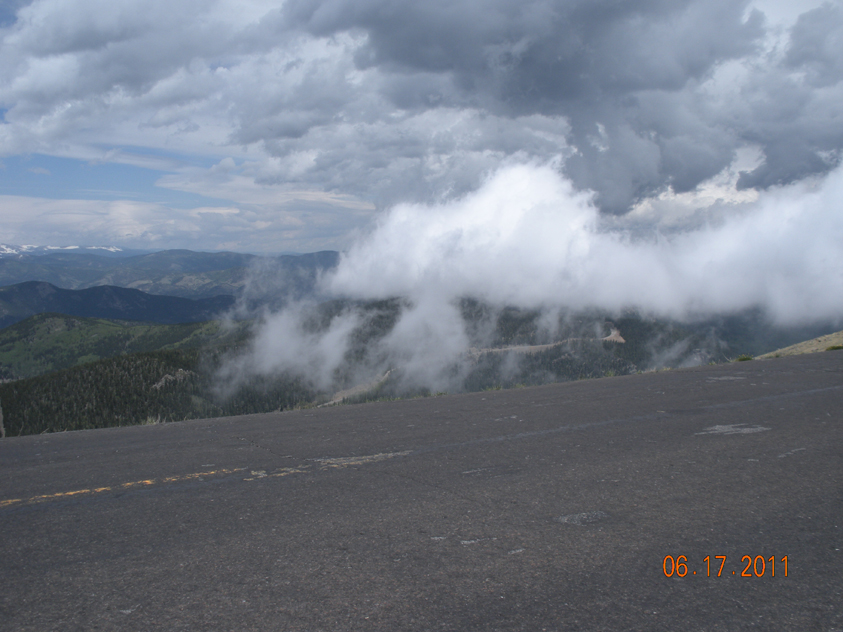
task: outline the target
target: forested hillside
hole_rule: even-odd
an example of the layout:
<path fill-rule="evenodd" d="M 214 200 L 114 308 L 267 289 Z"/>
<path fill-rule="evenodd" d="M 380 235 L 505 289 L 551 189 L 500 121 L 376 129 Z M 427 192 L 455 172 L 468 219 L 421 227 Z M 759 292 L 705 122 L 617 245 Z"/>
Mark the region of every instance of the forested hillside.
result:
<path fill-rule="evenodd" d="M 0 331 L 0 378 L 15 379 L 30 377 L 122 354 L 191 347 L 196 348 L 241 342 L 246 338 L 249 323 L 231 323 L 224 328 L 219 321 L 167 325 L 87 318 L 48 313 L 33 316 Z"/>
<path fill-rule="evenodd" d="M 218 353 L 203 353 L 195 349 L 136 354 L 116 357 L 37 377 L 0 384 L 0 404 L 7 436 L 154 423 L 287 409 L 313 400 L 316 395 L 293 376 L 257 379 L 225 398 L 216 395 L 212 376 L 219 358 Z"/>

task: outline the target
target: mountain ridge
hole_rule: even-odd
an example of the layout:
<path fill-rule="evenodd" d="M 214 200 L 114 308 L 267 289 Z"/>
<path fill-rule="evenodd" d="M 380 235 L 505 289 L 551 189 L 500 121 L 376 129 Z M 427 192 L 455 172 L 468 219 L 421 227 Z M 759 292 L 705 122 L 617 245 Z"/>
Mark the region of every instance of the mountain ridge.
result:
<path fill-rule="evenodd" d="M 36 314 L 50 312 L 82 317 L 172 324 L 212 320 L 232 307 L 236 301 L 232 295 L 226 295 L 197 299 L 149 294 L 136 289 L 106 285 L 76 290 L 60 288 L 50 283 L 39 281 L 29 281 L 0 288 L 0 327 L 6 327 Z"/>
<path fill-rule="evenodd" d="M 296 291 L 312 289 L 319 270 L 330 269 L 337 265 L 340 253 L 333 251 L 322 251 L 297 255 L 282 255 L 270 257 L 230 252 L 209 253 L 186 250 L 167 250 L 121 257 L 79 251 L 57 250 L 51 252 L 36 254 L 26 252 L 0 257 L 0 286 L 8 286 L 30 281 L 43 281 L 65 289 L 79 290 L 102 285 L 112 285 L 140 290 L 148 293 L 196 299 L 207 298 L 223 294 L 236 295 L 246 290 L 251 278 L 249 273 L 257 268 L 267 268 L 280 275 L 289 277 Z"/>
<path fill-rule="evenodd" d="M 24 254 L 39 255 L 50 254 L 63 251 L 80 253 L 89 252 L 117 257 L 143 253 L 148 251 L 121 248 L 114 246 L 81 246 L 77 245 L 65 246 L 43 246 L 22 244 L 18 245 L 0 243 L 0 258 L 5 257 L 11 257 Z"/>

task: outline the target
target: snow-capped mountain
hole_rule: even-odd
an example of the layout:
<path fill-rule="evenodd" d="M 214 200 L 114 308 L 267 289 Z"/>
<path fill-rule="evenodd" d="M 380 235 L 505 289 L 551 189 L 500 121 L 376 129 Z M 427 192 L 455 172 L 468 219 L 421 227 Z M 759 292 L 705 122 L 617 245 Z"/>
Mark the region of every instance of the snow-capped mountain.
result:
<path fill-rule="evenodd" d="M 39 255 L 52 254 L 58 252 L 67 252 L 96 254 L 118 256 L 128 253 L 122 248 L 111 246 L 50 246 L 20 245 L 0 244 L 0 257 L 7 257 L 21 255 Z"/>

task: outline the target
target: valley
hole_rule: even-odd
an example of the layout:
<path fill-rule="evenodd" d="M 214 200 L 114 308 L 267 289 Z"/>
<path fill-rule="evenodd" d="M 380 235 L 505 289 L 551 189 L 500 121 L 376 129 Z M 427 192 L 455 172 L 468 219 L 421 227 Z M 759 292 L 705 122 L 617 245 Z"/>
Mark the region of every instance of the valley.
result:
<path fill-rule="evenodd" d="M 57 287 L 45 281 L 29 281 L 0 288 L 0 318 L 8 325 L 0 330 L 0 401 L 7 436 L 174 421 L 310 407 L 429 396 L 447 392 L 472 392 L 632 374 L 648 371 L 726 362 L 742 357 L 751 357 L 833 331 L 832 324 L 785 328 L 774 326 L 757 310 L 688 322 L 657 319 L 636 312 L 560 311 L 551 323 L 540 310 L 498 307 L 467 297 L 456 306 L 469 346 L 444 364 L 435 383 L 420 381 L 407 361 L 388 353 L 386 343 L 394 335 L 408 305 L 404 298 L 370 301 L 320 297 L 314 288 L 323 266 L 336 265 L 336 256 L 316 253 L 299 262 L 294 257 L 254 263 L 240 292 L 203 298 L 177 297 L 178 283 L 169 287 L 169 294 L 150 294 L 137 289 L 102 285 L 75 290 Z M 277 311 L 291 302 L 298 305 L 301 335 L 327 341 L 340 323 L 351 323 L 338 344 L 340 356 L 328 377 L 317 380 L 305 365 L 258 371 L 249 367 L 259 349 L 267 310 Z M 177 264 L 182 273 L 233 275 L 245 259 L 232 253 L 193 253 L 179 251 L 131 257 L 133 270 Z M 30 257 L 64 262 L 78 276 L 87 265 L 101 274 L 115 259 L 94 255 L 60 253 Z"/>

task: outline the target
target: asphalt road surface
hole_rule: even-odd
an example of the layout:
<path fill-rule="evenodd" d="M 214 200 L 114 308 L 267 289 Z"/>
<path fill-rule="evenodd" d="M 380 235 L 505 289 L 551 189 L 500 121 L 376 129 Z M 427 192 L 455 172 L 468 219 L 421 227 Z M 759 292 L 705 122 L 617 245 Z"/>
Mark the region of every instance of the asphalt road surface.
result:
<path fill-rule="evenodd" d="M 5 439 L 0 442 L 0 630 L 526 630 L 843 630 L 843 351 L 513 390 L 181 423 Z"/>

